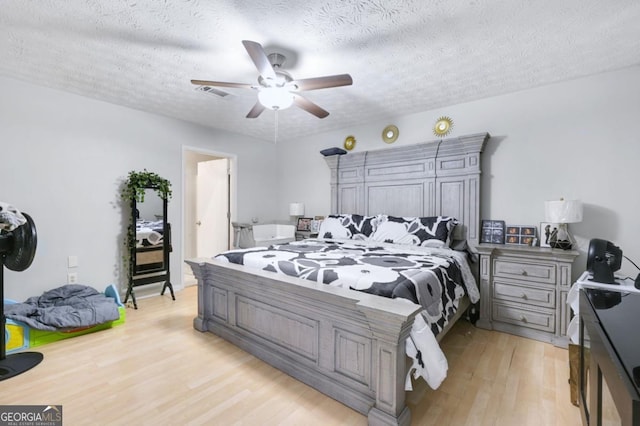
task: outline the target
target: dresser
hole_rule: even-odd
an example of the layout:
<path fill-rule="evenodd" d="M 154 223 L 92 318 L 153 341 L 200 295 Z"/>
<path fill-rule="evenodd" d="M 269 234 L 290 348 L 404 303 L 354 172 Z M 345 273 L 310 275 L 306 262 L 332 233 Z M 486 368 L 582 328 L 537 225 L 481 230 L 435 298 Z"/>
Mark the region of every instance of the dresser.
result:
<path fill-rule="evenodd" d="M 550 343 L 562 347 L 567 347 L 569 340 L 566 333 L 571 311 L 565 302 L 572 283 L 572 265 L 579 252 L 574 250 L 568 250 L 512 245 L 481 244 L 477 246 L 480 266 L 479 275 L 481 296 L 480 305 L 480 316 L 476 324 L 478 327 L 505 332 Z"/>

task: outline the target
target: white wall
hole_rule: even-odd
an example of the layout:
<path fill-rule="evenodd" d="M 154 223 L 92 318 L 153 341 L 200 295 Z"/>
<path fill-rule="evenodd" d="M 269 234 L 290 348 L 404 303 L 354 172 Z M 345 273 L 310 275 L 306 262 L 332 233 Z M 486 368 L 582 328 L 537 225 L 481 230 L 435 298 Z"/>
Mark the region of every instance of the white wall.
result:
<path fill-rule="evenodd" d="M 381 138 L 382 129 L 389 123 L 399 126 L 399 137 L 394 145 L 413 144 L 436 139 L 432 132 L 433 123 L 442 115 L 450 116 L 454 121 L 452 136 L 488 131 L 492 135 L 483 154 L 483 189 L 481 218 L 504 219 L 508 224 L 537 225 L 544 220 L 544 201 L 562 197 L 581 199 L 585 204 L 584 221 L 569 227 L 579 239 L 579 249 L 582 253 L 575 263 L 574 278 L 586 267 L 586 252 L 590 238 L 605 238 L 619 245 L 628 257 L 640 265 L 640 222 L 638 218 L 640 207 L 639 185 L 640 177 L 640 66 L 618 71 L 431 111 L 373 121 L 365 125 L 278 143 L 278 155 L 287 166 L 280 168 L 278 177 L 280 188 L 278 206 L 280 217 L 286 217 L 288 203 L 295 200 L 305 202 L 307 216 L 330 213 L 329 171 L 319 150 L 334 146 L 341 147 L 346 136 L 355 135 L 357 142 L 354 151 L 388 148 Z M 625 260 L 622 272 L 635 277 L 639 272 Z"/>
<path fill-rule="evenodd" d="M 66 283 L 68 255 L 76 255 L 79 259 L 79 282 L 102 290 L 109 283 L 118 283 L 124 288 L 123 273 L 120 269 L 122 249 L 122 235 L 127 222 L 128 207 L 123 209 L 120 200 L 120 185 L 130 171 L 148 169 L 171 181 L 173 192 L 168 217 L 173 226 L 172 280 L 175 287 L 181 287 L 182 235 L 182 145 L 237 154 L 237 201 L 238 221 L 256 216 L 275 216 L 276 161 L 273 145 L 254 139 L 121 107 L 0 77 L 0 200 L 10 203 L 34 217 L 38 233 L 38 248 L 33 265 L 24 272 L 5 271 L 5 297 L 21 300 Z"/>
<path fill-rule="evenodd" d="M 376 120 L 364 125 L 288 141 L 281 135 L 277 145 L 234 134 L 214 130 L 0 77 L 0 198 L 33 215 L 38 229 L 39 245 L 34 264 L 24 272 L 5 271 L 5 296 L 19 300 L 66 283 L 67 255 L 79 256 L 79 281 L 100 289 L 110 282 L 121 283 L 121 237 L 126 221 L 119 197 L 119 185 L 130 170 L 151 170 L 172 181 L 174 195 L 169 207 L 169 217 L 173 225 L 174 249 L 171 262 L 175 285 L 181 286 L 182 232 L 182 145 L 238 155 L 236 221 L 250 221 L 252 217 L 288 220 L 288 204 L 293 201 L 304 201 L 307 216 L 328 215 L 330 206 L 329 171 L 319 150 L 341 145 L 347 135 L 353 134 L 358 140 L 354 151 L 387 148 L 380 135 L 385 125 L 393 123 L 401 129 L 397 145 L 433 140 L 432 125 L 441 114 L 454 118 L 453 136 L 488 131 L 492 136 L 484 152 L 482 218 L 503 219 L 510 224 L 537 224 L 544 219 L 543 202 L 561 197 L 582 199 L 586 205 L 583 223 L 570 226 L 580 239 L 580 251 L 585 252 L 590 238 L 599 237 L 616 242 L 635 263 L 640 262 L 640 225 L 636 217 L 640 209 L 638 161 L 640 157 L 640 122 L 640 66 L 623 70 L 437 110 Z M 584 253 L 576 262 L 576 275 L 586 266 Z M 622 272 L 635 276 L 638 272 L 625 261 Z"/>

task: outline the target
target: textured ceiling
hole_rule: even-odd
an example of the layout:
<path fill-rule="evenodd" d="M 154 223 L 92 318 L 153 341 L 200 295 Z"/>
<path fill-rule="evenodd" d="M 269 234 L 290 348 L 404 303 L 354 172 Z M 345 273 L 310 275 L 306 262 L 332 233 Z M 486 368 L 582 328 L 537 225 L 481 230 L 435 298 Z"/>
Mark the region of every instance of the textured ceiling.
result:
<path fill-rule="evenodd" d="M 289 60 L 282 66 L 297 79 L 350 72 L 354 85 L 306 92 L 306 97 L 332 113 L 322 120 L 294 107 L 278 112 L 279 138 L 292 138 L 521 90 L 640 63 L 640 0 L 562 0 L 368 0 L 358 1 L 332 0 L 172 0 L 2 0 L 0 7 L 0 75 L 113 103 L 269 140 L 273 139 L 275 112 L 267 110 L 257 119 L 244 118 L 256 100 L 256 92 L 248 89 L 224 89 L 232 95 L 223 98 L 196 90 L 190 79 L 256 83 L 257 72 L 240 40 L 259 41 L 268 53 L 275 50 L 285 53 Z"/>

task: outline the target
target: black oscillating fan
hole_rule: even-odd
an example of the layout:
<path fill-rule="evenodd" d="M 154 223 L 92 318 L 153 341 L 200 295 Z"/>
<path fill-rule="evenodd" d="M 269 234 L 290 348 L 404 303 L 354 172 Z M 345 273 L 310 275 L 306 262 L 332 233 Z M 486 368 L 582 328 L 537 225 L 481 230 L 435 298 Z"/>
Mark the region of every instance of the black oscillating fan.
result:
<path fill-rule="evenodd" d="M 2 328 L 0 334 L 0 380 L 4 380 L 22 373 L 38 365 L 43 359 L 43 354 L 36 352 L 22 352 L 6 356 L 6 319 L 4 315 L 4 301 L 3 278 L 4 266 L 14 271 L 22 271 L 28 268 L 31 264 L 35 255 L 37 243 L 37 236 L 35 224 L 30 216 L 24 213 L 23 214 L 27 222 L 8 232 L 0 232 L 0 275 L 0 309 L 0 315 Z"/>
<path fill-rule="evenodd" d="M 587 270 L 593 274 L 592 281 L 600 283 L 617 284 L 614 277 L 614 272 L 620 269 L 623 257 L 622 250 L 609 241 L 601 239 L 591 239 L 587 255 Z"/>

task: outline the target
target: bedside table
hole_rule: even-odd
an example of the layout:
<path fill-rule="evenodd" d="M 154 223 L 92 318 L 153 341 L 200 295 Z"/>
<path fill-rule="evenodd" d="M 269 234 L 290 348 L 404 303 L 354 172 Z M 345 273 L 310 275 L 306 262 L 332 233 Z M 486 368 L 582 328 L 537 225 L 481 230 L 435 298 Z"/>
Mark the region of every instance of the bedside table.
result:
<path fill-rule="evenodd" d="M 568 250 L 512 245 L 481 244 L 476 247 L 480 255 L 480 317 L 476 324 L 478 327 L 505 332 L 550 343 L 566 348 L 569 341 L 566 332 L 570 317 L 570 311 L 566 303 L 567 295 L 572 284 L 572 265 L 579 252 L 574 250 Z"/>
<path fill-rule="evenodd" d="M 317 232 L 305 231 L 295 231 L 295 237 L 296 241 L 298 241 L 310 238 L 314 238 L 318 237 L 318 233 Z"/>

